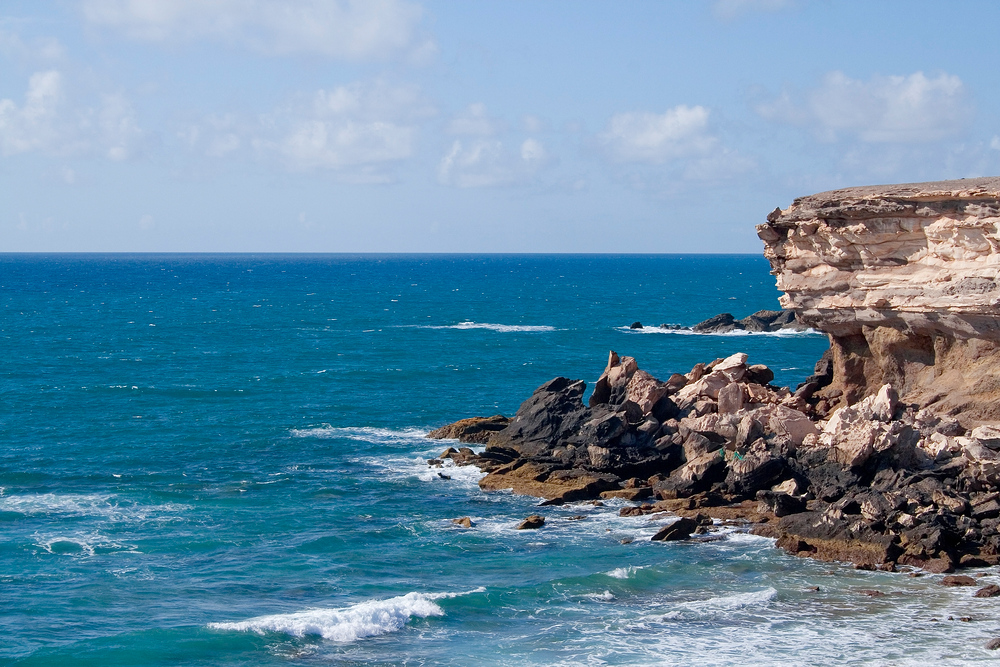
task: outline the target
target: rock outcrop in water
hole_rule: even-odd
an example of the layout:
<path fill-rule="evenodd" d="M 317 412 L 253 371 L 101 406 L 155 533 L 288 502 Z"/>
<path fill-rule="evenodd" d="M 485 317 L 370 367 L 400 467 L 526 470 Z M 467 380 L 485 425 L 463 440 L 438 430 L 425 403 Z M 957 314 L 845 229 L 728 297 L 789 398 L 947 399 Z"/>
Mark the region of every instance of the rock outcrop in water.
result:
<path fill-rule="evenodd" d="M 958 418 L 965 427 L 1000 420 L 1000 227 L 1000 177 L 917 184 L 847 188 L 796 199 L 789 208 L 772 212 L 758 230 L 778 283 L 784 308 L 794 310 L 803 324 L 831 334 L 833 377 L 828 393 L 840 391 L 845 402 L 852 404 L 891 382 L 904 401 Z"/>

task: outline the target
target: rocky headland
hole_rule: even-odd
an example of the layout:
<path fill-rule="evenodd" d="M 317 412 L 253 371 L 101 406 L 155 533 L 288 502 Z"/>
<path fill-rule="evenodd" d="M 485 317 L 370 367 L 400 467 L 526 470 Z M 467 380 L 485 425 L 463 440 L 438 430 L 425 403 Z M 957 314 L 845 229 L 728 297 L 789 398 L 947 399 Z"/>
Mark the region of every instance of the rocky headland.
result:
<path fill-rule="evenodd" d="M 828 333 L 832 345 L 809 378 L 795 389 L 773 386 L 773 372 L 737 353 L 661 380 L 640 369 L 634 359 L 613 353 L 585 404 L 586 383 L 558 377 L 537 388 L 509 421 L 501 417 L 464 420 L 432 435 L 486 445 L 483 451 L 450 447 L 441 455 L 459 465 L 476 465 L 486 473 L 479 486 L 544 498 L 543 505 L 616 498 L 632 502 L 621 513 L 680 515 L 653 539 L 682 539 L 710 529 L 708 517 L 747 523 L 755 532 L 777 538 L 777 545 L 798 556 L 850 562 L 865 568 L 893 569 L 901 565 L 945 573 L 964 566 L 996 565 L 1000 559 L 1000 401 L 1000 285 L 996 282 L 1000 258 L 1000 178 L 836 190 L 798 199 L 786 210 L 775 210 L 757 230 L 782 292 L 782 305 L 803 325 Z"/>

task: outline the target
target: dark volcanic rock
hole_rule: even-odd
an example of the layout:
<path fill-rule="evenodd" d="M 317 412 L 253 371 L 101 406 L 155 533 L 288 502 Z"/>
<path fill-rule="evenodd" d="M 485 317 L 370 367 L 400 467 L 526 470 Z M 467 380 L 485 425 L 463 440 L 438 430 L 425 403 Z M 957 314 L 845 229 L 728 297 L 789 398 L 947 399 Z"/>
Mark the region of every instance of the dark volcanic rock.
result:
<path fill-rule="evenodd" d="M 698 521 L 691 518 L 683 517 L 678 520 L 660 529 L 651 539 L 651 541 L 675 541 L 689 538 L 694 531 L 698 528 Z"/>

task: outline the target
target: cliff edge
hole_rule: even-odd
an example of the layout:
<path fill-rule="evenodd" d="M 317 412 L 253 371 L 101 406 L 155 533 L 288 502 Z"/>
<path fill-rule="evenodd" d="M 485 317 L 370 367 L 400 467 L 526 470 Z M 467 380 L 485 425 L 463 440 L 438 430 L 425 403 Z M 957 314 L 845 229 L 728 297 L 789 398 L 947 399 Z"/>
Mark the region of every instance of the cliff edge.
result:
<path fill-rule="evenodd" d="M 793 310 L 802 323 L 830 334 L 834 381 L 818 395 L 853 404 L 891 382 L 905 402 L 956 418 L 966 427 L 1000 420 L 1000 195 L 1000 177 L 922 183 L 848 188 L 797 198 L 786 210 L 775 209 L 757 229 L 776 278 L 783 308 Z"/>

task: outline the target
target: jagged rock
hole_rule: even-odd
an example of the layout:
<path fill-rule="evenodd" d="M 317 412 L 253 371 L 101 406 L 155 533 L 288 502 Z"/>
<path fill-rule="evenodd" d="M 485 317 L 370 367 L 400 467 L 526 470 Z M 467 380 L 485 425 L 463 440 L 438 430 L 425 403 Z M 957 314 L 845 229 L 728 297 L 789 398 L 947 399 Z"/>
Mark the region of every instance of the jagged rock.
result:
<path fill-rule="evenodd" d="M 457 518 L 451 520 L 453 524 L 466 528 L 470 528 L 476 525 L 472 522 L 471 518 L 466 516 L 466 517 Z"/>
<path fill-rule="evenodd" d="M 486 444 L 492 434 L 506 428 L 511 420 L 501 415 L 495 415 L 491 417 L 476 417 L 464 419 L 434 430 L 428 433 L 426 437 L 433 439 L 457 439 L 461 442 L 482 444 Z"/>
<path fill-rule="evenodd" d="M 537 529 L 543 526 L 545 522 L 545 518 L 540 515 L 530 515 L 517 526 L 517 530 Z"/>
<path fill-rule="evenodd" d="M 995 650 L 1000 649 L 1000 638 L 994 638 L 987 642 L 984 646 L 987 650 Z"/>
<path fill-rule="evenodd" d="M 626 385 L 626 399 L 638 405 L 643 414 L 650 414 L 657 403 L 668 394 L 668 384 L 661 382 L 643 370 L 636 370 Z"/>
<path fill-rule="evenodd" d="M 683 517 L 659 530 L 651 539 L 651 541 L 675 541 L 689 538 L 693 532 L 697 529 L 698 523 L 695 519 L 684 517 Z"/>
<path fill-rule="evenodd" d="M 637 321 L 636 321 L 631 324 L 629 328 L 634 330 L 635 329 L 640 329 L 644 328 L 641 322 Z"/>

